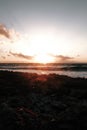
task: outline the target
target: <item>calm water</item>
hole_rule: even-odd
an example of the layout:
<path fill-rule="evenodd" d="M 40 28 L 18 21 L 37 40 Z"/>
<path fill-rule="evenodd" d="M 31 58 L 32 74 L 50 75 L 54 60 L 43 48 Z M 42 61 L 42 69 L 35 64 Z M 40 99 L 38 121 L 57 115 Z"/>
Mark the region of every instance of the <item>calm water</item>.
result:
<path fill-rule="evenodd" d="M 47 74 L 54 73 L 62 75 L 67 75 L 73 77 L 83 77 L 87 78 L 87 64 L 47 64 L 43 65 L 41 64 L 21 63 L 13 63 L 15 64 L 11 63 L 7 64 L 8 63 L 0 63 L 0 70 L 3 70 L 17 72 L 23 72 L 34 73 L 43 74 Z"/>

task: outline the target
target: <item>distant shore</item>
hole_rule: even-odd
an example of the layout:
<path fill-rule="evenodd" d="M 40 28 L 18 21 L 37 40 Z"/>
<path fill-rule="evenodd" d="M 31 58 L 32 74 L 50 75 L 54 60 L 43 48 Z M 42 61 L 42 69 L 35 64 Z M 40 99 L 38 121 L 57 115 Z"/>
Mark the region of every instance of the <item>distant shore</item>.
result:
<path fill-rule="evenodd" d="M 76 129 L 80 130 L 85 129 L 87 129 L 87 79 L 83 78 L 72 78 L 67 76 L 54 74 L 45 75 L 47 74 L 40 75 L 33 73 L 12 72 L 4 71 L 0 71 L 0 129 L 8 129 L 12 129 L 25 130 L 23 129 L 30 130 L 45 130 L 50 129 L 48 130 L 59 129 L 59 130 L 66 129 L 70 129 L 71 130 Z"/>

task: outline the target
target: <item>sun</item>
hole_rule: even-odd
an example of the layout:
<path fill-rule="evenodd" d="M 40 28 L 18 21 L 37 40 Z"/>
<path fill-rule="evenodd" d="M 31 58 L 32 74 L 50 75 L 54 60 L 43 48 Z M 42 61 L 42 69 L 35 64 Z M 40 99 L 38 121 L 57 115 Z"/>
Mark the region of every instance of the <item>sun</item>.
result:
<path fill-rule="evenodd" d="M 35 33 L 34 35 L 34 33 L 28 37 L 26 37 L 28 38 L 24 37 L 15 44 L 15 48 L 16 48 L 15 50 L 19 53 L 21 53 L 25 55 L 25 56 L 29 56 L 33 58 L 31 59 L 27 59 L 31 61 L 29 62 L 37 63 L 41 63 L 45 64 L 47 63 L 51 63 L 55 62 L 55 58 L 54 55 L 59 51 L 55 51 L 57 50 L 56 44 L 56 40 L 55 40 L 56 38 L 51 34 L 43 32 L 41 33 L 42 32 L 37 33 L 39 32 Z"/>
<path fill-rule="evenodd" d="M 34 62 L 41 63 L 43 64 L 50 63 L 54 62 L 54 59 L 51 55 L 47 54 L 39 54 L 34 57 Z"/>

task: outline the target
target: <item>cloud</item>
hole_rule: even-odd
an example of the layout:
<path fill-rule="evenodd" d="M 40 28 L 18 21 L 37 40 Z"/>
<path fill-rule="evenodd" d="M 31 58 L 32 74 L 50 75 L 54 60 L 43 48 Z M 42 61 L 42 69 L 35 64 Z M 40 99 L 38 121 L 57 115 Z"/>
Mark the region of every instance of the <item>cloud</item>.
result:
<path fill-rule="evenodd" d="M 65 56 L 61 55 L 58 55 L 54 56 L 54 57 L 56 61 L 64 62 L 74 59 L 74 57 Z"/>
<path fill-rule="evenodd" d="M 80 57 L 79 53 L 77 56 L 78 57 Z"/>
<path fill-rule="evenodd" d="M 9 57 L 11 55 L 8 54 L 7 56 Z"/>
<path fill-rule="evenodd" d="M 4 59 L 6 59 L 6 57 L 4 56 L 0 56 Z"/>
<path fill-rule="evenodd" d="M 8 29 L 7 29 L 5 25 L 1 24 L 0 25 L 0 35 L 1 35 L 9 39 L 10 38 L 10 34 Z"/>
<path fill-rule="evenodd" d="M 33 59 L 33 56 L 31 56 L 25 55 L 21 53 L 16 53 L 10 52 L 8 53 L 16 57 L 23 58 L 29 60 Z"/>
<path fill-rule="evenodd" d="M 63 61 L 68 60 L 74 59 L 72 58 L 74 57 L 65 56 L 61 55 L 57 56 L 62 60 L 65 60 Z"/>

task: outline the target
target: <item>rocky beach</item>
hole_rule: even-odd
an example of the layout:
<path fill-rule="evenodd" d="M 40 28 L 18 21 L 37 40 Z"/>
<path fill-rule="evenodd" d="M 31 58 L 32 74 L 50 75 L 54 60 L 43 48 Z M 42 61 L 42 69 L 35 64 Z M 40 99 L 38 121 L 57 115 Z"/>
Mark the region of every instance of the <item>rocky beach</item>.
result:
<path fill-rule="evenodd" d="M 54 130 L 52 129 L 59 130 L 83 130 L 81 129 L 86 130 L 87 128 L 87 79 L 83 78 L 73 78 L 66 76 L 54 74 L 44 75 L 46 74 L 40 75 L 33 73 L 34 74 L 28 73 L 16 72 L 0 71 L 0 130 L 6 129 L 13 130 Z"/>

